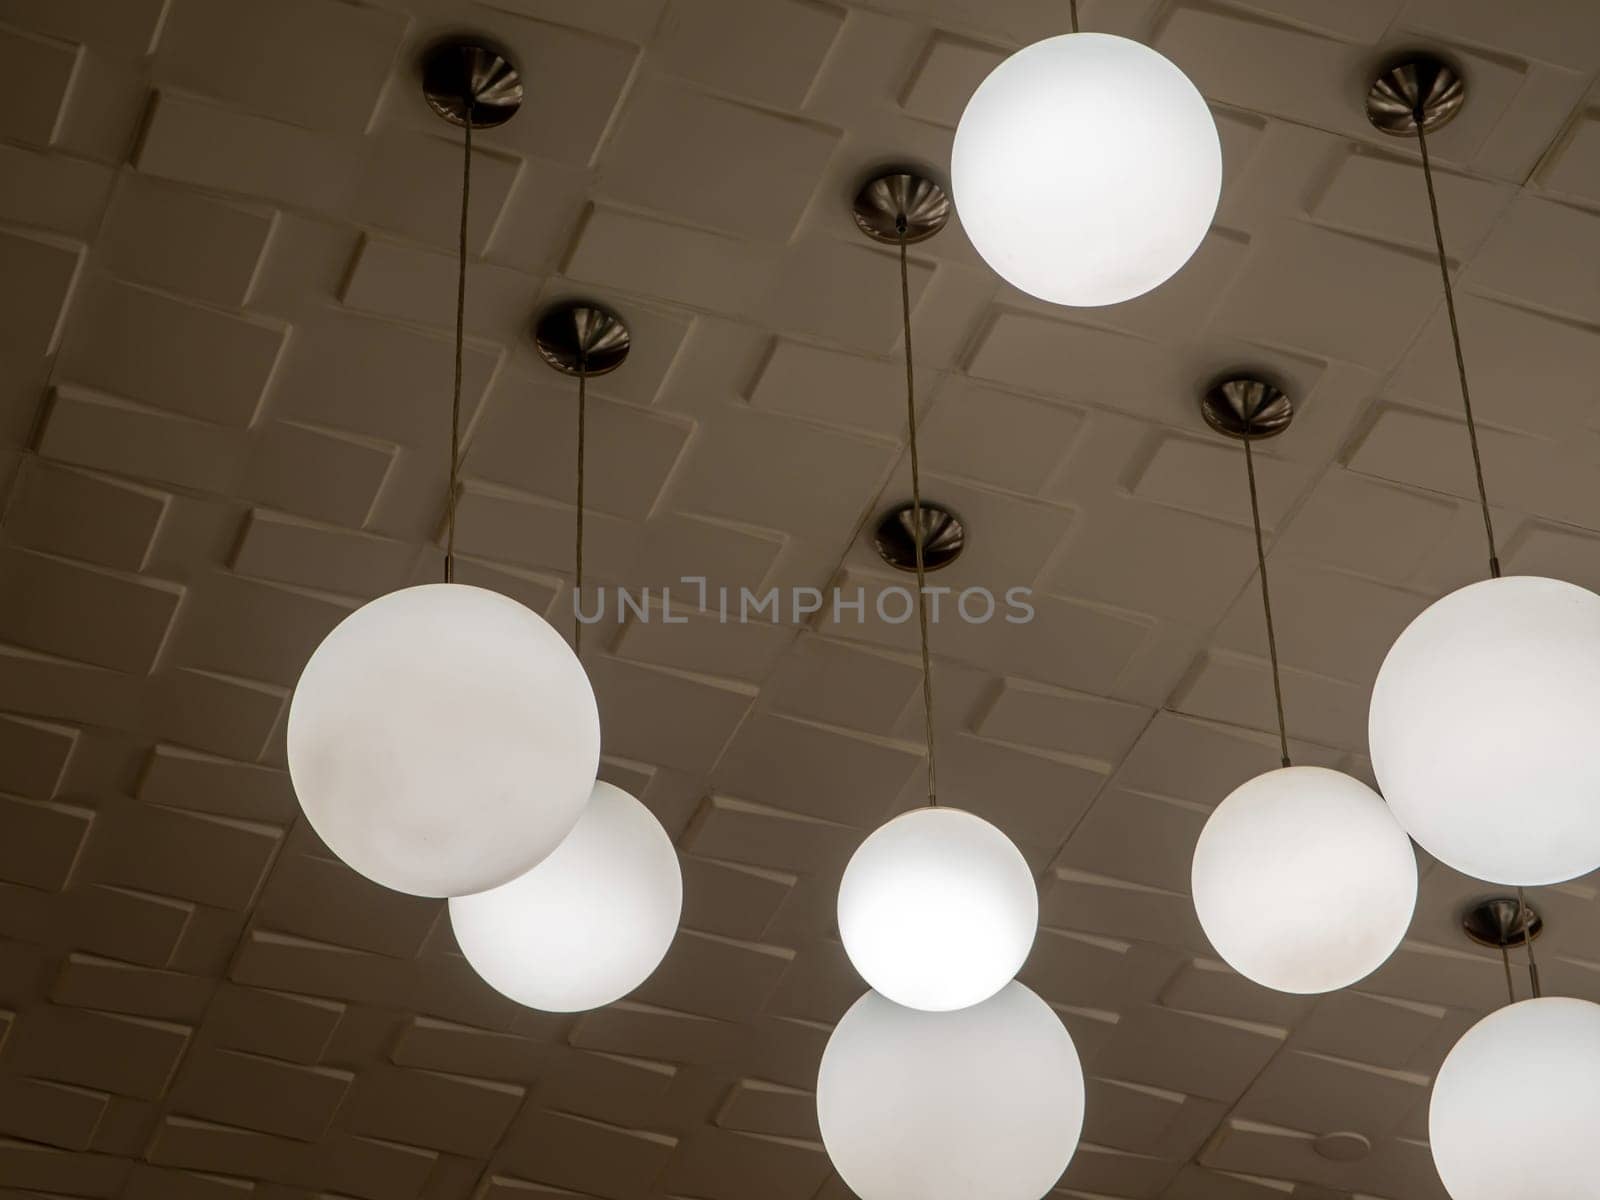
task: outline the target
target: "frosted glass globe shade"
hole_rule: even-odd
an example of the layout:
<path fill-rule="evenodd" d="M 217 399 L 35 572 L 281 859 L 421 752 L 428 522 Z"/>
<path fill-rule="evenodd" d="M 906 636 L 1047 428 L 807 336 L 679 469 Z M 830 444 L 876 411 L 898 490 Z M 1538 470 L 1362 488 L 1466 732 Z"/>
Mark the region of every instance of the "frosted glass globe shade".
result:
<path fill-rule="evenodd" d="M 823 1053 L 817 1088 L 818 1115 L 823 1143 L 836 1170 L 855 1195 L 865 1200 L 1038 1200 L 1056 1184 L 1076 1149 L 1082 1129 L 1085 1097 L 1083 1072 L 1072 1039 L 1053 1010 L 1026 987 L 1014 981 L 983 1003 L 956 1012 L 933 1013 L 905 1008 L 871 991 L 856 1002 L 835 1028 Z"/>
<path fill-rule="evenodd" d="M 1565 881 L 1600 867 L 1600 596 L 1568 582 L 1518 575 L 1476 583 L 1441 598 L 1415 619 L 1392 646 L 1377 676 L 1369 711 L 1369 745 L 1376 778 L 1398 821 L 1425 850 L 1454 869 L 1477 879 L 1509 885 L 1542 885 Z"/>
<path fill-rule="evenodd" d="M 848 957 L 869 986 L 900 1005 L 933 1012 L 966 1008 L 995 994 L 1014 977 L 1029 953 L 1039 923 L 1037 890 L 1031 871 L 1015 845 L 994 825 L 966 811 L 930 806 L 900 815 L 873 832 L 856 851 L 845 871 L 838 894 L 838 927 Z"/>
<path fill-rule="evenodd" d="M 677 930 L 682 904 L 682 882 L 678 856 L 664 829 L 647 808 L 630 794 L 599 781 L 576 827 L 549 857 L 526 874 L 491 891 L 449 900 L 450 919 L 460 948 L 477 973 L 499 992 L 524 1006 L 550 1012 L 577 1012 L 601 1007 L 628 994 L 646 980 L 663 959 Z"/>
<path fill-rule="evenodd" d="M 1211 814 L 1197 843 L 1192 866 L 1192 892 L 1199 920 L 1214 948 L 1232 968 L 1257 983 L 1286 993 L 1311 994 L 1341 989 L 1367 976 L 1389 958 L 1408 930 L 1418 893 L 1417 866 L 1410 841 L 1380 797 L 1357 779 L 1322 767 L 1302 766 L 1270 771 L 1239 786 Z"/>
<path fill-rule="evenodd" d="M 1550 997 L 1519 1002 L 1490 1014 L 1466 1033 L 1448 1055 L 1435 1080 L 1429 1112 L 1430 1144 L 1439 1176 L 1453 1200 L 1584 1200 L 1595 1195 L 1600 1173 L 1600 1140 L 1595 1137 L 1596 1114 L 1600 1112 L 1600 1006 L 1583 1000 Z"/>
<path fill-rule="evenodd" d="M 307 819 L 331 851 L 360 874 L 393 890 L 429 897 L 461 895 L 499 886 L 537 865 L 573 829 L 593 787 L 600 745 L 598 713 L 586 674 L 564 640 L 537 614 L 499 593 L 454 583 L 410 587 L 369 602 L 341 621 L 314 652 L 300 677 L 287 718 L 287 756 L 292 783 Z"/>
<path fill-rule="evenodd" d="M 1211 225 L 1223 181 L 1220 139 L 1206 101 L 1172 62 L 1141 43 L 1102 33 L 1061 35 L 1030 45 L 1007 58 L 977 88 L 960 119 L 952 154 L 952 197 L 964 228 L 977 250 L 1003 279 L 1039 299 L 1070 306 L 1107 306 L 1139 296 L 1164 283 L 1192 257 Z"/>

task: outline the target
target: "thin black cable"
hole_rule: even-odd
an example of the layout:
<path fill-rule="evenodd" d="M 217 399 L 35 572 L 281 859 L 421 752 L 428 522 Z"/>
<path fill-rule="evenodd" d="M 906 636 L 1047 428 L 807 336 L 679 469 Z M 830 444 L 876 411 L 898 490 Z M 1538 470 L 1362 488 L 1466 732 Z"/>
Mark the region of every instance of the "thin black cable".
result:
<path fill-rule="evenodd" d="M 1072 32 L 1076 33 L 1080 32 L 1078 8 L 1077 0 L 1069 0 L 1070 4 L 1070 8 Z"/>
<path fill-rule="evenodd" d="M 913 536 L 918 593 L 917 604 L 921 655 L 927 760 L 927 796 L 929 806 L 937 806 L 933 686 L 929 646 L 929 636 L 925 584 L 924 540 L 925 532 L 921 495 L 911 328 L 907 247 L 908 220 L 903 212 L 895 219 L 898 237 L 911 476 L 913 511 Z"/>
<path fill-rule="evenodd" d="M 1291 766 L 1288 743 L 1277 646 L 1259 509 L 1256 478 L 1253 463 L 1252 438 L 1247 435 L 1241 439 L 1244 447 L 1259 575 L 1272 675 L 1279 736 L 1282 767 Z"/>
<path fill-rule="evenodd" d="M 573 594 L 574 620 L 574 653 L 581 656 L 582 626 L 580 604 L 584 573 L 584 518 L 585 496 L 586 420 L 586 387 L 587 373 L 586 352 L 580 348 L 578 362 L 578 399 L 575 544 L 575 580 Z"/>
<path fill-rule="evenodd" d="M 1414 113 L 1421 158 L 1458 373 L 1482 516 L 1489 553 L 1490 574 L 1493 579 L 1501 576 L 1477 433 L 1472 406 L 1457 314 L 1426 139 L 1426 113 L 1420 101 Z"/>
<path fill-rule="evenodd" d="M 1508 994 L 1509 1002 L 1513 1004 L 1517 1002 L 1508 946 L 1503 943 L 1500 947 Z"/>
<path fill-rule="evenodd" d="M 460 416 L 463 368 L 464 318 L 472 143 L 472 130 L 474 98 L 469 90 L 463 97 L 465 104 L 463 174 L 458 246 L 458 286 L 454 362 L 454 379 L 451 415 L 450 461 L 445 564 L 445 583 L 453 582 L 455 574 L 454 556 L 459 475 L 460 441 Z"/>
<path fill-rule="evenodd" d="M 1534 948 L 1533 912 L 1525 903 L 1523 887 L 1517 886 L 1517 901 L 1519 908 L 1518 919 L 1522 926 L 1525 946 L 1527 950 L 1531 993 L 1534 998 L 1541 998 L 1542 989 L 1539 969 Z"/>

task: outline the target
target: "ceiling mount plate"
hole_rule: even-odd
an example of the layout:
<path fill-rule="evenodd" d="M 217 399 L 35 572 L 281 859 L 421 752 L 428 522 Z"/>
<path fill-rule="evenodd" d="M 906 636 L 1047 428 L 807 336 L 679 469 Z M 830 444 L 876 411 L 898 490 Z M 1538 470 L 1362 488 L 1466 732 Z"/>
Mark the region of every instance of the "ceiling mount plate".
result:
<path fill-rule="evenodd" d="M 855 223 L 866 236 L 881 243 L 897 244 L 901 241 L 900 224 L 903 217 L 905 225 L 904 242 L 914 244 L 929 239 L 941 231 L 948 222 L 951 209 L 950 199 L 944 188 L 930 178 L 911 169 L 888 171 L 866 181 L 851 204 Z"/>
<path fill-rule="evenodd" d="M 1293 405 L 1287 394 L 1275 384 L 1252 377 L 1232 377 L 1217 383 L 1207 389 L 1200 399 L 1201 414 L 1211 428 L 1229 437 L 1241 440 L 1259 440 L 1279 435 L 1289 427 L 1293 416 Z"/>
<path fill-rule="evenodd" d="M 536 321 L 533 333 L 535 344 L 544 362 L 566 375 L 595 377 L 616 370 L 626 359 L 631 348 L 631 333 L 621 317 L 606 307 L 587 301 L 572 301 L 558 304 L 546 310 Z"/>
<path fill-rule="evenodd" d="M 924 571 L 934 571 L 947 566 L 960 556 L 965 546 L 966 532 L 964 524 L 954 513 L 940 505 L 923 500 L 921 505 Z M 913 503 L 906 502 L 890 510 L 880 519 L 874 535 L 874 545 L 880 557 L 889 565 L 899 570 L 911 572 L 916 571 L 916 541 Z"/>
<path fill-rule="evenodd" d="M 423 91 L 429 105 L 437 115 L 457 126 L 470 125 L 476 129 L 497 127 L 511 120 L 523 102 L 523 86 L 519 72 L 506 53 L 484 41 L 467 38 L 442 41 L 432 46 L 425 54 L 422 65 Z"/>
<path fill-rule="evenodd" d="M 1533 940 L 1537 940 L 1544 930 L 1543 919 L 1531 905 L 1519 906 L 1516 897 L 1494 897 L 1485 900 L 1466 910 L 1462 918 L 1462 929 L 1471 940 L 1481 945 L 1496 949 L 1510 949 L 1524 945 L 1530 932 Z"/>
<path fill-rule="evenodd" d="M 1461 109 L 1465 96 L 1464 80 L 1456 69 L 1438 57 L 1425 53 L 1417 53 L 1395 61 L 1378 73 L 1365 99 L 1368 119 L 1380 131 L 1396 137 L 1414 137 L 1420 124 L 1425 132 L 1432 133 L 1452 120 Z"/>

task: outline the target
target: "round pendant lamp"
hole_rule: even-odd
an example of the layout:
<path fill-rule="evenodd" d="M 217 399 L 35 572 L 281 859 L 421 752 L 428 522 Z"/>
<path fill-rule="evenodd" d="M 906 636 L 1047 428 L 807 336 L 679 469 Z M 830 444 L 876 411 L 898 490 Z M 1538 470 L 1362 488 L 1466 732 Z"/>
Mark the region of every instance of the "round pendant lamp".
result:
<path fill-rule="evenodd" d="M 1010 56 L 988 76 L 969 100 L 956 132 L 951 163 L 952 194 L 964 228 L 979 253 L 1002 278 L 1035 298 L 1084 308 L 1116 304 L 1149 292 L 1173 276 L 1194 254 L 1208 231 L 1219 201 L 1223 171 L 1219 135 L 1206 102 L 1182 71 L 1155 50 L 1120 36 L 1075 32 L 1037 42 Z"/>
<path fill-rule="evenodd" d="M 1282 767 L 1247 781 L 1222 801 L 1208 818 L 1196 846 L 1191 869 L 1192 896 L 1200 923 L 1216 952 L 1235 970 L 1258 984 L 1288 993 L 1309 994 L 1336 990 L 1364 978 L 1390 957 L 1409 928 L 1418 892 L 1417 869 L 1412 844 L 1381 797 L 1355 778 L 1326 768 L 1291 765 L 1277 644 L 1255 472 L 1253 443 L 1288 430 L 1295 410 L 1288 395 L 1268 381 L 1243 377 L 1224 380 L 1203 393 L 1200 412 L 1211 429 L 1242 443 L 1275 705 Z"/>
<path fill-rule="evenodd" d="M 1448 1055 L 1435 1080 L 1429 1112 L 1429 1142 L 1440 1178 L 1453 1200 L 1574 1200 L 1595 1195 L 1600 1173 L 1600 1140 L 1595 1137 L 1595 1119 L 1600 1110 L 1600 1006 L 1578 999 L 1551 997 L 1521 1001 L 1492 1013 L 1470 1029 Z"/>
<path fill-rule="evenodd" d="M 1463 874 L 1493 882 L 1523 886 L 1563 882 L 1600 867 L 1600 636 L 1600 596 L 1570 583 L 1539 577 L 1513 576 L 1482 581 L 1453 592 L 1426 609 L 1397 639 L 1379 671 L 1369 710 L 1369 744 L 1375 773 L 1399 820 L 1429 853 Z"/>
<path fill-rule="evenodd" d="M 838 928 L 849 959 L 870 987 L 900 1005 L 934 1012 L 961 1009 L 989 998 L 1011 981 L 1026 960 L 1039 923 L 1037 890 L 1030 868 L 1013 843 L 998 828 L 971 813 L 947 807 L 926 807 L 901 815 L 870 834 L 846 867 L 838 895 Z"/>
<path fill-rule="evenodd" d="M 497 991 L 524 1006 L 550 1012 L 576 1012 L 601 1007 L 627 995 L 647 979 L 663 959 L 677 930 L 682 904 L 682 880 L 676 851 L 662 826 L 644 805 L 623 790 L 599 781 L 576 826 L 549 857 L 521 877 L 492 891 L 450 899 L 449 914 L 458 945 L 476 972 Z"/>
<path fill-rule="evenodd" d="M 937 234 L 948 218 L 948 201 L 939 185 L 912 172 L 892 172 L 867 182 L 857 195 L 852 214 L 865 237 L 898 248 L 912 501 L 892 512 L 880 526 L 876 545 L 887 563 L 916 573 L 928 807 L 898 816 L 871 834 L 852 857 L 841 881 L 837 905 L 838 927 L 848 957 L 869 985 L 898 1005 L 930 1011 L 950 1011 L 983 1002 L 1012 980 L 1031 949 L 1038 922 L 1037 891 L 1030 868 L 1015 845 L 998 828 L 972 813 L 939 806 L 926 574 L 957 559 L 965 540 L 964 526 L 951 513 L 923 501 L 918 442 L 907 247 Z M 936 527 L 946 535 L 941 555 L 932 562 L 929 535 Z"/>
<path fill-rule="evenodd" d="M 423 896 L 457 896 L 503 885 L 537 864 L 573 829 L 593 786 L 600 746 L 598 711 L 586 675 L 563 639 L 537 614 L 499 593 L 459 584 L 431 584 L 404 589 L 370 602 L 343 620 L 316 649 L 300 677 L 288 714 L 287 743 L 289 772 L 303 811 L 318 835 L 340 859 L 367 878 L 395 890 Z"/>
<path fill-rule="evenodd" d="M 863 1200 L 1040 1200 L 1055 1186 L 1078 1145 L 1084 1114 L 1084 1076 L 1072 1039 L 1053 1010 L 1022 984 L 1013 982 L 982 1004 L 955 1012 L 933 1013 L 905 1008 L 871 991 L 857 1001 L 835 1028 L 824 1051 L 817 1086 L 818 1118 L 825 1149 L 845 1184 Z"/>
<path fill-rule="evenodd" d="M 1192 868 L 1192 891 L 1197 914 L 1211 944 L 1231 967 L 1258 984 L 1289 994 L 1325 993 L 1354 984 L 1385 963 L 1409 929 L 1419 888 L 1412 844 L 1380 796 L 1351 776 L 1319 767 L 1293 766 L 1255 777 L 1232 792 L 1209 817 L 1196 847 Z"/>
<path fill-rule="evenodd" d="M 516 112 L 523 92 L 516 70 L 497 49 L 462 40 L 436 45 L 424 64 L 424 93 L 436 113 L 464 130 L 463 186 L 458 245 L 458 289 L 444 583 L 413 587 L 374 600 L 344 619 L 315 651 L 297 683 L 287 722 L 289 772 L 304 814 L 330 849 L 352 868 L 383 886 L 420 896 L 456 896 L 500 886 L 538 864 L 573 828 L 593 786 L 599 751 L 598 714 L 590 685 L 575 655 L 541 617 L 506 596 L 454 583 L 468 214 L 472 129 L 502 124 Z"/>

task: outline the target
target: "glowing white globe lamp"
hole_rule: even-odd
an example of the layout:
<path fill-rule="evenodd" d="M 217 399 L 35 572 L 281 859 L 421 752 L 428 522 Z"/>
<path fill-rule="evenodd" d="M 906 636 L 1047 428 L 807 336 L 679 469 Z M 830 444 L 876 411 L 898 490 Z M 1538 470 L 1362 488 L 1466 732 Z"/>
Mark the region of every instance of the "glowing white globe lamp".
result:
<path fill-rule="evenodd" d="M 551 1012 L 579 1012 L 601 1007 L 627 995 L 645 981 L 662 961 L 677 931 L 682 905 L 681 871 L 676 851 L 662 826 L 640 801 L 604 781 L 595 783 L 593 795 L 573 831 L 550 856 L 528 873 L 492 891 L 449 900 L 450 921 L 461 950 L 476 972 L 498 992 L 528 1007 Z"/>
<path fill-rule="evenodd" d="M 1461 873 L 1486 881 L 1521 886 L 1561 883 L 1600 867 L 1600 596 L 1570 583 L 1528 575 L 1476 582 L 1442 598 L 1417 617 L 1393 644 L 1377 676 L 1369 712 L 1369 746 L 1377 780 L 1397 819 L 1426 851 Z"/>
<path fill-rule="evenodd" d="M 1038 1200 L 1055 1185 L 1077 1148 L 1083 1121 L 1085 1095 L 1082 1068 L 1071 1038 L 1054 1011 L 1024 985 L 1014 982 L 981 1004 L 955 1012 L 933 1013 L 904 1008 L 871 991 L 856 1002 L 836 1027 L 823 1053 L 816 1100 L 822 1139 L 836 1171 L 860 1200 Z"/>
<path fill-rule="evenodd" d="M 1222 164 L 1219 135 L 1206 102 L 1182 71 L 1156 51 L 1136 41 L 1101 33 L 1076 33 L 1045 39 L 1010 56 L 987 77 L 968 102 L 956 132 L 951 167 L 953 200 L 966 232 L 981 255 L 1000 276 L 1029 295 L 1058 304 L 1087 307 L 1115 304 L 1147 293 L 1174 275 L 1194 254 L 1210 227 L 1221 194 Z"/>
<path fill-rule="evenodd" d="M 1198 840 L 1192 866 L 1192 892 L 1199 920 L 1214 948 L 1232 968 L 1258 984 L 1292 994 L 1322 993 L 1349 986 L 1376 970 L 1394 952 L 1410 926 L 1418 891 L 1417 867 L 1411 843 L 1380 797 L 1360 781 L 1336 771 L 1314 766 L 1291 766 L 1254 777 L 1231 793 L 1211 814 Z"/>
<path fill-rule="evenodd" d="M 852 964 L 872 988 L 899 1005 L 933 1012 L 961 1009 L 989 998 L 1013 979 L 1031 949 L 1038 923 L 1038 896 L 1032 873 L 1017 847 L 995 826 L 971 813 L 947 807 L 925 807 L 900 815 L 873 832 L 849 861 L 839 888 L 837 916 L 841 939 Z"/>
<path fill-rule="evenodd" d="M 341 621 L 313 653 L 298 682 L 287 721 L 287 754 L 292 784 L 309 823 L 333 852 L 361 875 L 394 890 L 422 896 L 456 896 L 498 887 L 538 865 L 575 826 L 593 787 L 600 741 L 597 707 L 587 677 L 563 639 L 539 615 L 499 593 L 454 583 L 410 587 L 370 602 Z"/>
<path fill-rule="evenodd" d="M 1452 1200 L 1547 1200 L 1593 1196 L 1600 1176 L 1600 1140 L 1595 1137 L 1595 1115 L 1600 1112 L 1600 1006 L 1578 999 L 1550 997 L 1516 1003 L 1490 1014 L 1466 1033 L 1448 1055 L 1435 1080 L 1429 1114 L 1430 1145 L 1439 1175 Z"/>

